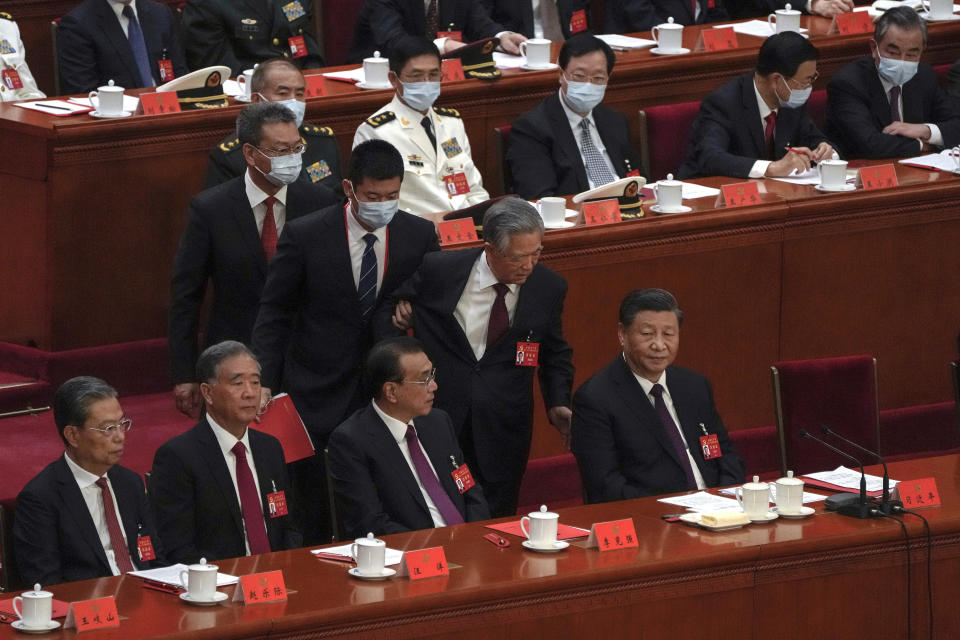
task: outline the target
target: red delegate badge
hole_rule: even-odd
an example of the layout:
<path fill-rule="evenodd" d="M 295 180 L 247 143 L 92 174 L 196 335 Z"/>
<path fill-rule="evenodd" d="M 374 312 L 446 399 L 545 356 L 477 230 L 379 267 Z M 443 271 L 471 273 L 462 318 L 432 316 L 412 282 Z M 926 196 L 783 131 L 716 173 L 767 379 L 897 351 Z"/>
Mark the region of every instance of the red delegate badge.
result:
<path fill-rule="evenodd" d="M 533 342 L 518 342 L 517 347 L 515 363 L 518 366 L 528 366 L 533 367 L 537 366 L 538 362 L 539 343 Z"/>
<path fill-rule="evenodd" d="M 141 536 L 143 535 L 137 537 L 137 546 L 141 562 L 147 562 L 155 560 L 156 556 L 150 536 Z"/>
<path fill-rule="evenodd" d="M 708 434 L 700 437 L 700 443 L 704 459 L 709 460 L 722 457 L 722 453 L 720 447 L 717 434 Z"/>
<path fill-rule="evenodd" d="M 471 489 L 476 484 L 469 469 L 467 464 L 463 464 L 456 467 L 454 471 L 451 474 L 459 492 L 462 494 Z"/>
<path fill-rule="evenodd" d="M 443 177 L 449 196 L 461 195 L 469 193 L 470 189 L 464 172 L 458 172 Z"/>
<path fill-rule="evenodd" d="M 23 87 L 21 79 L 18 72 L 13 69 L 4 69 L 2 72 L 2 77 L 3 83 L 9 90 L 16 90 Z"/>
<path fill-rule="evenodd" d="M 578 33 L 587 29 L 588 27 L 586 13 L 585 9 L 580 9 L 571 14 L 569 29 L 571 35 Z"/>
<path fill-rule="evenodd" d="M 307 55 L 307 50 L 303 35 L 299 35 L 288 38 L 288 44 L 293 58 L 299 58 Z"/>
<path fill-rule="evenodd" d="M 436 37 L 437 39 L 444 38 L 449 38 L 453 40 L 462 42 L 462 31 L 450 31 L 438 31 Z"/>
<path fill-rule="evenodd" d="M 267 495 L 268 508 L 271 518 L 275 518 L 285 516 L 288 514 L 288 509 L 284 491 L 276 491 Z"/>
<path fill-rule="evenodd" d="M 174 79 L 175 75 L 172 64 L 172 60 L 167 59 L 158 60 L 158 68 L 160 77 L 163 82 L 168 82 Z"/>

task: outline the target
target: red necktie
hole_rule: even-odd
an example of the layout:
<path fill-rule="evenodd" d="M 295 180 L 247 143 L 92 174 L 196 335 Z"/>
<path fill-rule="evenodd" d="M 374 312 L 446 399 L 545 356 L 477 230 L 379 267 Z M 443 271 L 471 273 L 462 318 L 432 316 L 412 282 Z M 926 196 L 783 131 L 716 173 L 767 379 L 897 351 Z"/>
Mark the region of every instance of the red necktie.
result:
<path fill-rule="evenodd" d="M 509 289 L 505 284 L 498 282 L 492 286 L 496 292 L 496 297 L 492 306 L 489 319 L 486 344 L 487 348 L 495 344 L 506 332 L 509 327 L 509 317 L 505 302 L 505 295 Z"/>
<path fill-rule="evenodd" d="M 271 550 L 265 526 L 260 499 L 252 473 L 247 463 L 245 446 L 242 442 L 238 442 L 232 449 L 236 459 L 236 477 L 242 512 L 245 525 L 247 538 L 252 555 L 267 553 Z"/>
<path fill-rule="evenodd" d="M 405 438 L 414 467 L 421 484 L 442 516 L 447 526 L 465 523 L 463 518 L 444 489 L 442 488 L 423 451 L 413 425 L 407 427 Z"/>
<path fill-rule="evenodd" d="M 691 8 L 693 19 L 693 23 L 691 24 L 696 24 L 697 14 L 697 10 L 698 0 L 690 0 L 691 2 Z"/>
<path fill-rule="evenodd" d="M 776 111 L 771 111 L 765 118 L 766 125 L 764 134 L 765 144 L 766 159 L 771 160 L 775 160 L 774 141 L 774 133 L 776 121 Z"/>
<path fill-rule="evenodd" d="M 267 262 L 271 261 L 276 251 L 277 239 L 277 229 L 275 220 L 273 206 L 277 199 L 270 195 L 265 201 L 266 209 L 266 213 L 262 227 L 261 238 L 262 243 Z"/>
<path fill-rule="evenodd" d="M 100 477 L 95 484 L 100 488 L 102 501 L 110 540 L 116 563 L 121 575 L 134 570 L 130 556 L 117 518 L 113 500 L 107 484 L 106 478 Z"/>

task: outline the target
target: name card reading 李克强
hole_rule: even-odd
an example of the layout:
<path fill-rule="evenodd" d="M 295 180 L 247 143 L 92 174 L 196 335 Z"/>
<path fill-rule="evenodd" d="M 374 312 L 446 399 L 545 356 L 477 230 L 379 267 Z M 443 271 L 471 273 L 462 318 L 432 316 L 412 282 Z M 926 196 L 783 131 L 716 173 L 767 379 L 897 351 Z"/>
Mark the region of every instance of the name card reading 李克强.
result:
<path fill-rule="evenodd" d="M 594 523 L 591 528 L 590 534 L 586 542 L 587 548 L 596 547 L 602 552 L 611 550 L 638 547 L 638 542 L 632 517 L 622 520 Z"/>

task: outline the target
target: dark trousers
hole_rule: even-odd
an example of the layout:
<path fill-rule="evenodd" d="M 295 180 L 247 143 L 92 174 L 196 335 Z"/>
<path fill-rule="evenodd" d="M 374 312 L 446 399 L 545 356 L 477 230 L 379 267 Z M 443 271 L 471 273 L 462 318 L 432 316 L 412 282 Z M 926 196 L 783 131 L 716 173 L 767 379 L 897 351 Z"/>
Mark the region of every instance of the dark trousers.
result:
<path fill-rule="evenodd" d="M 507 517 L 516 515 L 518 506 L 518 496 L 523 473 L 522 469 L 516 477 L 501 481 L 494 481 L 485 477 L 482 469 L 477 460 L 476 451 L 473 439 L 472 415 L 468 414 L 463 430 L 460 435 L 459 439 L 465 460 L 469 467 L 474 480 L 481 485 L 491 513 L 491 518 Z"/>

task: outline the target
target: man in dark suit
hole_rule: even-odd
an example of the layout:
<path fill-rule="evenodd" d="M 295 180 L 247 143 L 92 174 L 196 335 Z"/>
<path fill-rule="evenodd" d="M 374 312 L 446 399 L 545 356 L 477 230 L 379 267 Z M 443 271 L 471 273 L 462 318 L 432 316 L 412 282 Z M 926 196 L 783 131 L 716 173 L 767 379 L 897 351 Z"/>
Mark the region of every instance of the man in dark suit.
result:
<path fill-rule="evenodd" d="M 621 305 L 618 332 L 622 353 L 580 387 L 574 397 L 573 426 L 573 446 L 590 503 L 612 501 L 741 483 L 745 480 L 743 464 L 727 434 L 714 403 L 709 381 L 694 372 L 672 365 L 679 347 L 682 314 L 673 296 L 662 289 L 647 289 L 628 293 Z"/>
<path fill-rule="evenodd" d="M 960 100 L 960 58 L 949 68 L 947 75 L 947 93 L 956 99 Z"/>
<path fill-rule="evenodd" d="M 266 102 L 248 106 L 238 117 L 238 138 L 246 168 L 245 174 L 199 194 L 191 202 L 188 221 L 183 233 L 172 271 L 169 319 L 169 343 L 174 394 L 178 409 L 195 418 L 200 408 L 199 382 L 195 377 L 198 322 L 208 280 L 213 281 L 214 297 L 205 336 L 206 346 L 228 339 L 250 342 L 269 260 L 275 250 L 278 235 L 288 221 L 337 201 L 337 197 L 323 185 L 299 180 L 300 167 L 284 166 L 282 174 L 274 170 L 274 164 L 299 165 L 303 147 L 293 114 L 283 105 Z"/>
<path fill-rule="evenodd" d="M 369 532 L 380 535 L 488 519 L 490 514 L 480 486 L 469 486 L 472 480 L 449 417 L 444 411 L 431 408 L 437 387 L 433 365 L 418 340 L 403 336 L 384 340 L 373 347 L 366 361 L 365 374 L 370 403 L 353 414 L 332 433 L 329 444 L 330 470 L 345 531 L 348 537 L 363 537 Z"/>
<path fill-rule="evenodd" d="M 672 17 L 675 23 L 685 25 L 705 24 L 723 21 L 729 19 L 724 0 L 696 0 L 696 7 L 688 0 L 608 0 L 605 11 L 604 33 L 626 33 L 649 30 L 654 26 L 667 22 L 667 17 Z"/>
<path fill-rule="evenodd" d="M 473 475 L 482 486 L 494 517 L 513 515 L 531 443 L 534 371 L 539 367 L 540 386 L 551 423 L 567 438 L 570 414 L 569 403 L 573 372 L 572 351 L 563 336 L 561 318 L 567 287 L 566 280 L 537 262 L 542 248 L 543 222 L 531 204 L 516 198 L 504 198 L 491 206 L 483 217 L 484 248 L 427 254 L 418 272 L 392 295 L 395 302 L 382 308 L 377 323 L 381 334 L 412 327 L 441 373 L 443 386 L 437 396 L 437 406 L 449 413 Z"/>
<path fill-rule="evenodd" d="M 123 452 L 126 434 L 132 423 L 124 414 L 114 389 L 102 380 L 91 377 L 76 377 L 60 386 L 54 396 L 54 420 L 65 447 L 65 454 L 49 465 L 25 486 L 18 496 L 13 531 L 19 573 L 24 583 L 45 585 L 122 574 L 128 571 L 163 566 L 163 557 L 140 475 L 118 464 Z"/>
<path fill-rule="evenodd" d="M 323 68 L 324 64 L 313 28 L 311 0 L 282 0 L 275 2 L 268 0 L 187 0 L 183 10 L 181 23 L 186 56 L 191 68 L 196 69 L 217 65 L 230 66 L 231 74 L 235 76 L 263 61 L 279 57 L 288 58 L 301 69 Z"/>
<path fill-rule="evenodd" d="M 152 0 L 139 0 L 123 2 L 112 0 L 85 0 L 61 19 L 57 33 L 58 43 L 57 51 L 62 93 L 67 94 L 86 93 L 113 80 L 116 85 L 129 89 L 156 86 L 188 73 L 173 17 L 169 8 Z"/>
<path fill-rule="evenodd" d="M 364 403 L 360 382 L 363 359 L 373 342 L 370 322 L 375 306 L 418 269 L 425 253 L 439 249 L 434 224 L 398 209 L 398 195 L 404 174 L 403 159 L 393 146 L 379 139 L 360 144 L 352 152 L 348 178 L 342 182 L 348 199 L 346 206 L 335 205 L 290 223 L 283 231 L 276 257 L 270 267 L 253 335 L 253 344 L 262 361 L 266 402 L 272 389 L 288 391 L 306 426 L 318 453 L 322 452 L 333 429 Z M 312 466 L 313 472 L 294 471 L 297 488 L 307 493 L 312 507 L 309 518 L 326 504 L 320 456 L 299 466 Z M 320 542 L 326 532 L 304 525 L 308 541 Z M 304 487 L 304 474 L 311 478 Z"/>
<path fill-rule="evenodd" d="M 927 25 L 911 7 L 896 7 L 882 14 L 875 24 L 874 39 L 870 43 L 872 57 L 866 57 L 850 63 L 834 75 L 828 84 L 827 133 L 836 140 L 846 155 L 857 158 L 883 158 L 915 156 L 960 143 L 960 102 L 950 97 L 939 87 L 936 73 L 930 65 L 919 62 L 927 41 Z"/>
<path fill-rule="evenodd" d="M 831 18 L 837 14 L 852 11 L 855 5 L 854 0 L 739 0 L 735 2 L 726 3 L 726 8 L 732 19 L 761 18 L 765 19 L 769 14 L 781 9 L 785 9 L 788 4 L 794 9 L 810 15 L 818 15 L 824 17 Z"/>
<path fill-rule="evenodd" d="M 588 24 L 590 0 L 536 0 L 537 11 L 534 11 L 534 0 L 480 0 L 481 4 L 485 5 L 492 19 L 509 30 L 523 35 L 529 38 L 545 38 L 555 41 L 561 41 L 589 28 Z"/>
<path fill-rule="evenodd" d="M 509 31 L 500 24 L 492 20 L 486 7 L 480 2 L 473 0 L 433 0 L 427 5 L 421 0 L 365 0 L 356 19 L 353 44 L 348 55 L 348 62 L 358 63 L 378 50 L 383 57 L 389 55 L 394 44 L 404 36 L 413 35 L 434 40 L 441 54 L 445 55 L 472 42 L 486 38 L 500 36 L 500 48 L 511 54 L 519 55 L 519 44 L 527 39 L 523 35 Z M 453 34 L 445 36 L 438 31 Z"/>
<path fill-rule="evenodd" d="M 608 45 L 594 35 L 580 34 L 567 40 L 560 51 L 558 61 L 561 68 L 559 93 L 548 97 L 534 109 L 518 117 L 513 123 L 507 159 L 510 165 L 516 193 L 529 200 L 545 196 L 578 194 L 634 173 L 638 175 L 643 172 L 639 154 L 632 146 L 626 116 L 600 104 L 614 66 L 614 53 Z"/>
<path fill-rule="evenodd" d="M 162 445 L 155 454 L 151 497 L 156 515 L 158 532 L 171 562 L 194 563 L 201 559 L 214 560 L 295 548 L 301 546 L 302 536 L 295 523 L 296 503 L 291 499 L 284 455 L 279 441 L 271 435 L 247 428 L 256 417 L 260 404 L 260 366 L 249 349 L 239 342 L 225 341 L 205 349 L 198 360 L 197 369 L 206 409 L 205 417 L 193 428 Z"/>
<path fill-rule="evenodd" d="M 830 158 L 835 154 L 833 147 L 813 123 L 803 108 L 817 78 L 818 51 L 802 36 L 794 32 L 784 32 L 768 38 L 760 48 L 755 72 L 738 76 L 709 95 L 702 103 L 694 126 L 686 159 L 678 170 L 678 178 L 721 175 L 743 178 L 780 177 L 809 170 L 812 162 Z"/>

